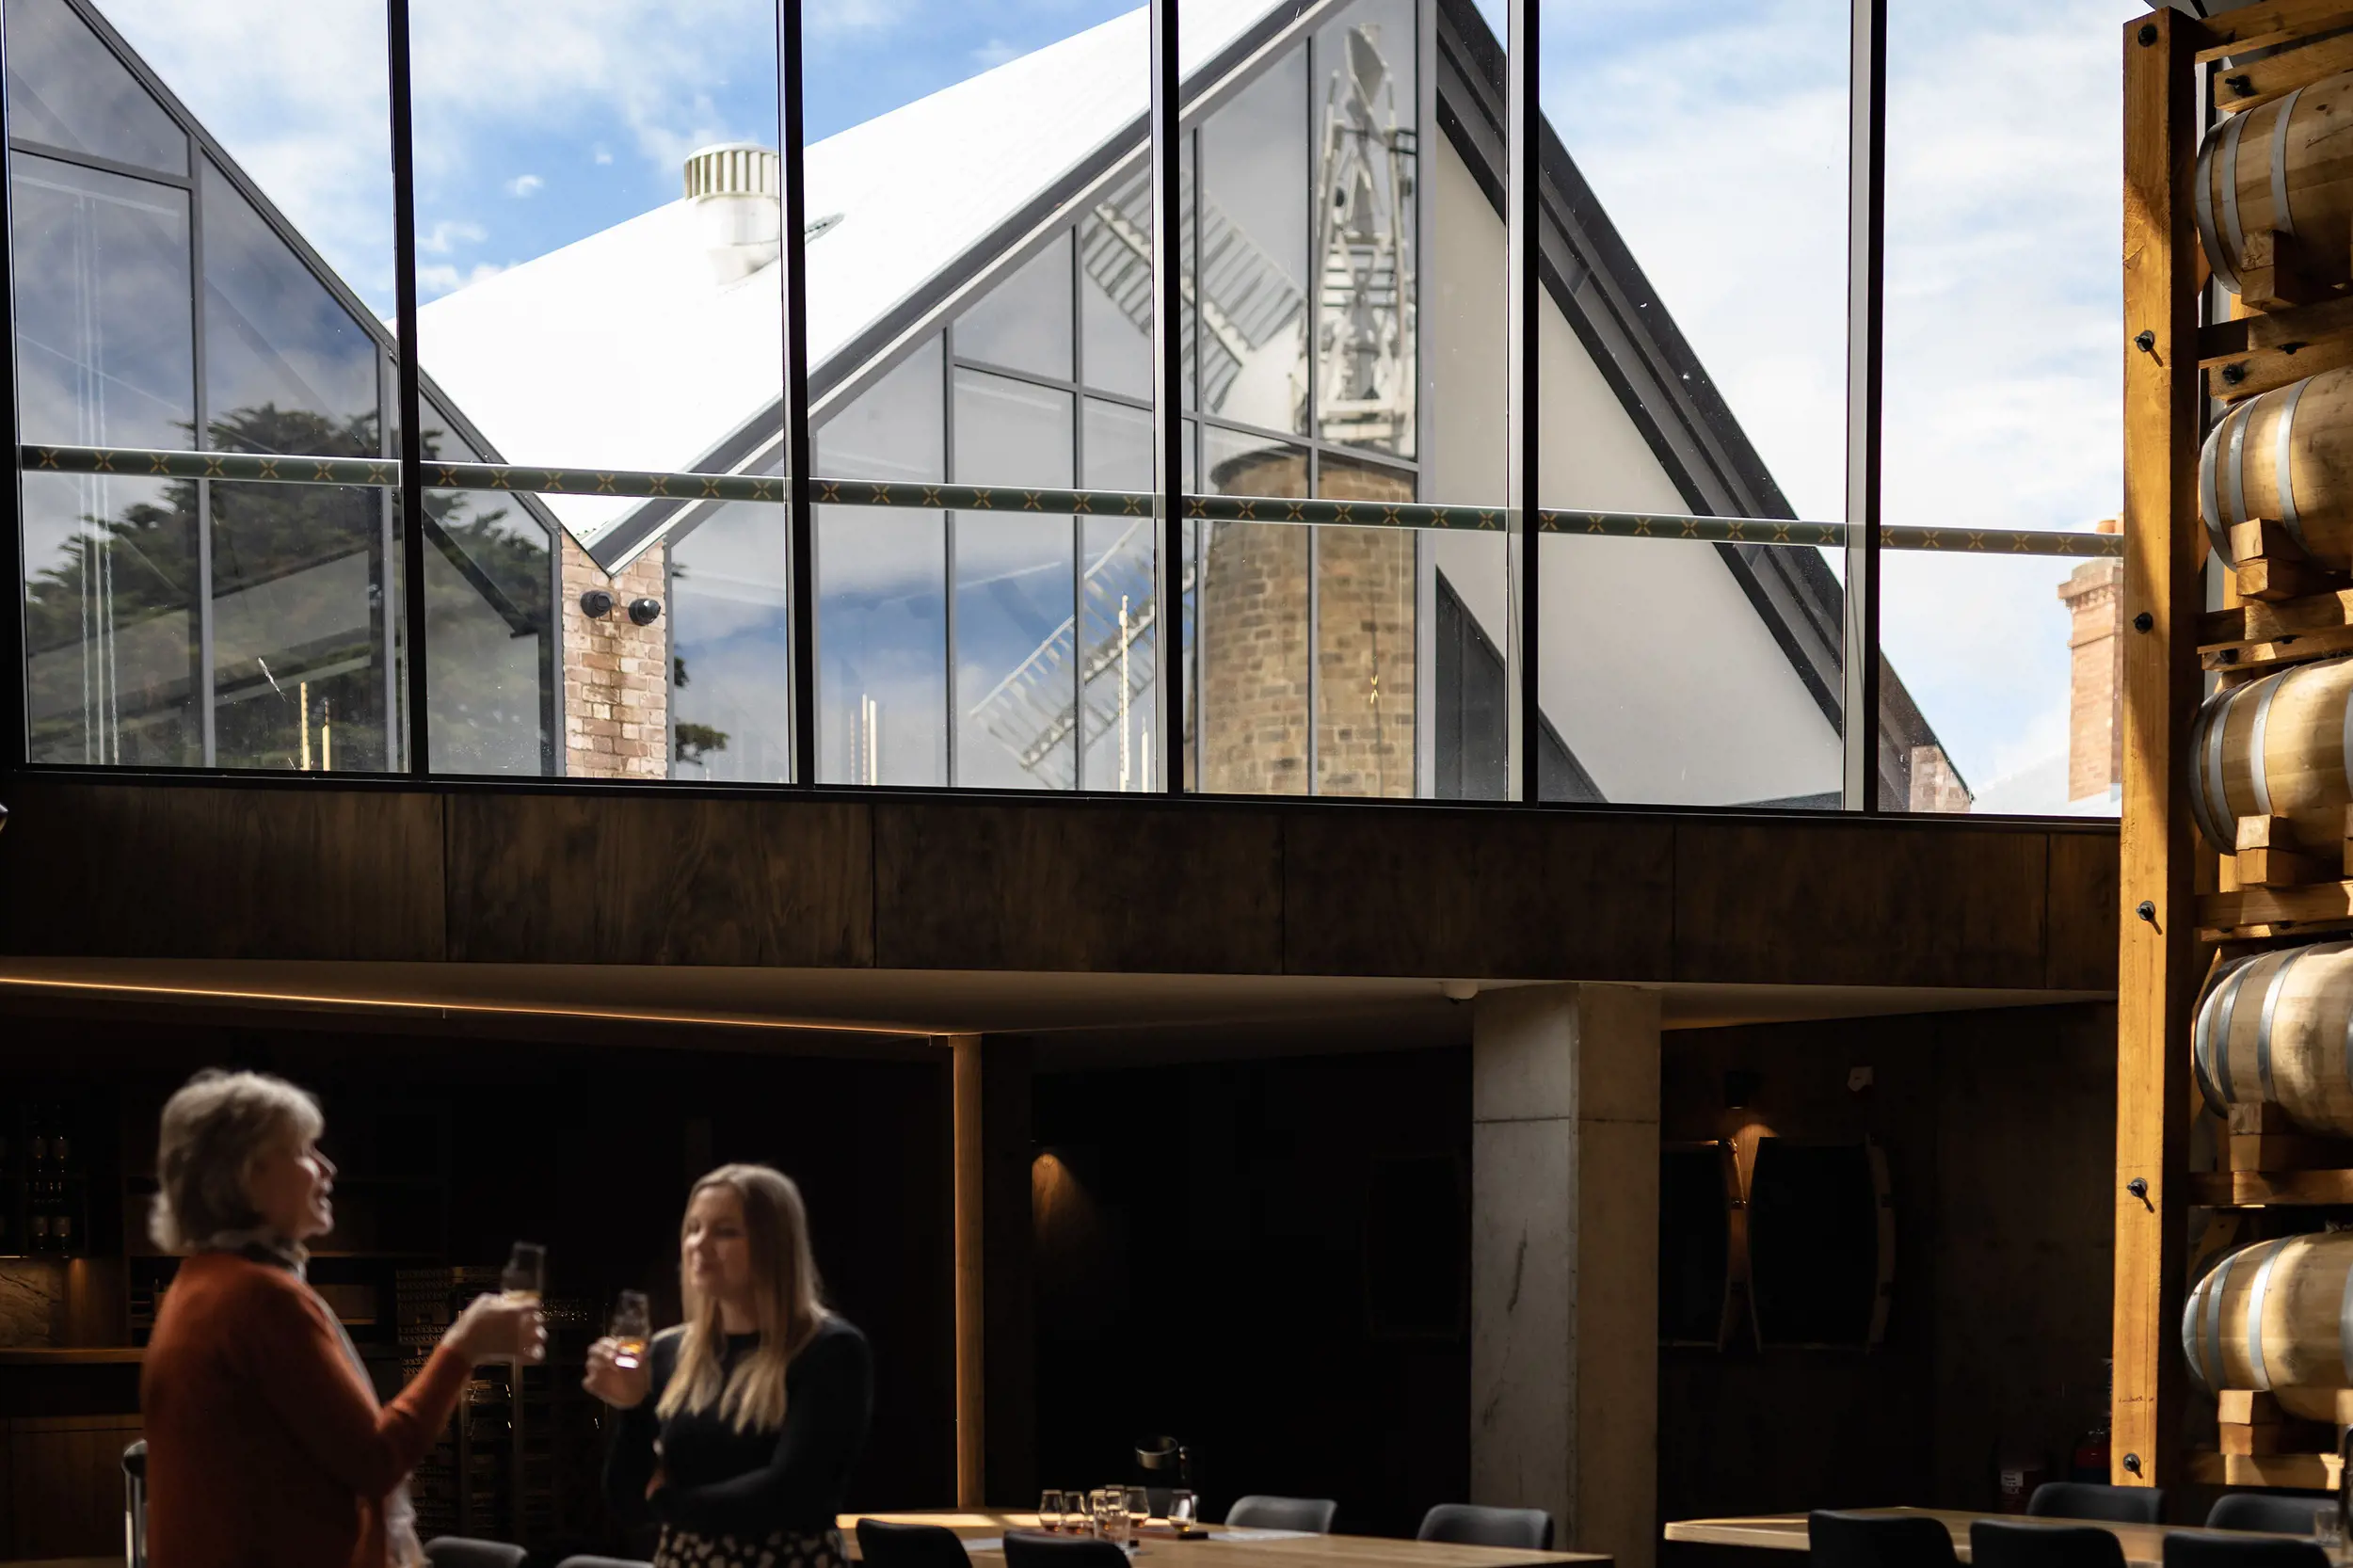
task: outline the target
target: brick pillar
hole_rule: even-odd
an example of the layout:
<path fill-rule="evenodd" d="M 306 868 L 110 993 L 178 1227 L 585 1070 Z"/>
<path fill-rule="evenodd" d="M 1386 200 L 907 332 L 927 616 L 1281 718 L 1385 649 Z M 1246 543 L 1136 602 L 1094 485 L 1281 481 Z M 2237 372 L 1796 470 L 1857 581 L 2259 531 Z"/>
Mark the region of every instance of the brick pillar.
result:
<path fill-rule="evenodd" d="M 2071 613 L 2071 696 L 2068 797 L 2072 801 L 2105 793 L 2121 780 L 2121 591 L 2123 565 L 2117 559 L 2099 559 L 2079 567 L 2057 591 Z M 2116 533 L 2119 525 L 2112 519 L 2096 525 L 2101 533 Z"/>
<path fill-rule="evenodd" d="M 650 548 L 616 577 L 608 578 L 568 534 L 561 539 L 564 595 L 558 611 L 565 618 L 564 650 L 566 774 L 578 777 L 661 779 L 668 777 L 666 546 Z M 643 596 L 664 600 L 664 616 L 641 629 L 628 617 L 627 605 Z M 581 595 L 599 586 L 613 594 L 616 608 L 602 618 L 590 619 L 580 607 Z"/>

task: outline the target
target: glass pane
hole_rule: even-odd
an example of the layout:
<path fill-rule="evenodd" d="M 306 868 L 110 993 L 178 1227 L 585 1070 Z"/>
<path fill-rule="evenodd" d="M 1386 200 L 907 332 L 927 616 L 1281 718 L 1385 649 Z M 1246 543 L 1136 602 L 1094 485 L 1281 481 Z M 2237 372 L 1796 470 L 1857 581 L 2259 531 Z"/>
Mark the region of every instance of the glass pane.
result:
<path fill-rule="evenodd" d="M 1410 0 L 1359 0 L 1318 31 L 1315 46 L 1317 127 L 1315 263 L 1318 280 L 1316 424 L 1321 438 L 1411 459 L 1417 453 L 1417 354 L 1416 320 L 1419 134 L 1415 8 Z M 1205 263 L 1211 243 L 1205 225 Z"/>
<path fill-rule="evenodd" d="M 225 450 L 370 456 L 384 452 L 378 409 L 382 377 L 378 342 L 209 160 L 203 168 L 207 445 Z"/>
<path fill-rule="evenodd" d="M 195 766 L 202 761 L 196 486 L 193 482 L 31 472 L 23 477 L 29 758 L 37 763 Z"/>
<path fill-rule="evenodd" d="M 954 352 L 959 359 L 982 361 L 1064 380 L 1074 377 L 1072 348 L 1074 339 L 1071 235 L 1065 231 L 955 321 L 953 328 Z"/>
<path fill-rule="evenodd" d="M 1075 707 L 1079 689 L 1073 639 L 1074 534 L 1070 517 L 963 512 L 954 515 L 956 690 L 959 719 L 955 783 L 974 787 L 1068 789 L 1076 786 Z"/>
<path fill-rule="evenodd" d="M 1324 526 L 1314 530 L 1316 673 L 1316 793 L 1333 795 L 1410 797 L 1415 793 L 1416 669 L 1417 538 L 1411 529 Z M 1324 497 L 1410 503 L 1414 497 L 1411 472 L 1326 454 L 1320 463 L 1318 491 Z"/>
<path fill-rule="evenodd" d="M 2086 4 L 2034 12 L 2031 23 L 1970 11 L 1933 20 L 1899 6 L 1890 15 L 1883 496 L 1886 523 L 1953 530 L 2091 530 L 2118 512 L 2122 492 L 2120 269 L 2122 86 L 2115 63 L 2117 25 L 2134 8 Z M 2119 561 L 1889 550 L 1882 558 L 1881 640 L 1887 704 L 1880 732 L 1880 799 L 1886 809 L 2112 815 L 2119 809 Z M 1992 56 L 2026 40 L 2047 63 L 2031 90 Z M 2009 126 L 1998 147 L 1971 134 L 1955 117 Z M 2025 295 L 2004 278 L 2030 256 L 2035 283 Z"/>
<path fill-rule="evenodd" d="M 308 771 L 381 771 L 390 764 L 386 720 L 389 712 L 383 568 L 389 545 L 383 492 L 345 487 L 211 483 L 213 666 L 216 765 Z"/>
<path fill-rule="evenodd" d="M 1199 675 L 1199 788 L 1207 793 L 1309 793 L 1310 615 L 1308 588 L 1312 530 L 1302 525 L 1214 521 L 1207 524 L 1196 569 L 1197 617 L 1193 651 Z M 1266 496 L 1306 495 L 1307 452 L 1301 447 L 1209 425 L 1203 433 L 1209 492 Z"/>
<path fill-rule="evenodd" d="M 184 449 L 194 445 L 195 403 L 189 200 L 185 191 L 19 153 L 11 157 L 19 413 L 26 441 Z"/>
<path fill-rule="evenodd" d="M 1148 177 L 1138 175 L 1103 199 L 1077 228 L 1080 271 L 1081 375 L 1088 386 L 1149 401 L 1154 395 L 1150 334 L 1154 309 L 1149 235 L 1151 219 Z"/>
<path fill-rule="evenodd" d="M 1072 484 L 1074 465 L 1072 394 L 1011 378 L 959 368 L 955 383 L 954 482 L 961 484 L 1062 488 Z"/>
<path fill-rule="evenodd" d="M 671 690 L 671 777 L 783 783 L 792 776 L 792 727 L 788 513 L 783 507 L 736 504 L 722 507 L 670 547 Z"/>
<path fill-rule="evenodd" d="M 1090 398 L 1084 403 L 1084 487 L 1091 488 L 1149 492 L 1154 483 L 1154 422 L 1150 410 Z"/>
<path fill-rule="evenodd" d="M 63 0 L 10 0 L 6 9 L 7 81 L 10 137 L 181 176 L 188 174 L 188 138 L 119 57 Z"/>
<path fill-rule="evenodd" d="M 1834 520 L 1844 515 L 1849 13 L 1842 6 L 1775 10 L 1681 5 L 1644 8 L 1637 21 L 1572 6 L 1546 7 L 1542 109 L 1569 155 L 1560 173 L 1577 232 L 1547 223 L 1545 246 L 1564 248 L 1595 276 L 1572 293 L 1546 281 L 1536 328 L 1541 396 L 1539 500 L 1550 509 Z M 1578 535 L 1547 535 L 1540 544 L 1540 767 L 1568 798 L 1669 804 L 1835 807 L 1841 781 L 1842 558 L 1819 552 Z M 1643 113 L 1619 113 L 1609 100 L 1642 92 Z M 1621 351 L 1591 346 L 1629 336 Z M 1604 297 L 1630 302 L 1602 315 Z"/>
<path fill-rule="evenodd" d="M 947 783 L 946 521 L 942 515 L 889 507 L 818 507 L 820 747 L 820 780 L 832 783 L 941 786 Z"/>
<path fill-rule="evenodd" d="M 784 348 L 776 20 L 773 7 L 700 8 L 688 22 L 667 7 L 482 8 L 469 0 L 413 0 L 421 361 L 506 462 L 585 470 L 755 472 L 779 450 Z M 616 496 L 547 496 L 548 507 L 583 544 L 652 525 L 651 504 Z"/>
<path fill-rule="evenodd" d="M 555 774 L 552 583 L 549 531 L 518 498 L 475 491 L 430 491 L 426 497 L 426 651 L 433 769 L 445 774 L 535 776 Z M 643 672 L 649 686 L 659 681 L 659 669 Z"/>
<path fill-rule="evenodd" d="M 1303 200 L 1308 181 L 1306 50 L 1294 48 L 1204 122 L 1198 136 L 1197 296 L 1209 328 L 1200 344 L 1202 399 L 1209 412 L 1242 424 L 1289 432 L 1305 431 L 1308 396 L 1305 284 L 1311 203 Z"/>
<path fill-rule="evenodd" d="M 933 336 L 844 408 L 824 419 L 814 431 L 814 456 L 819 476 L 921 482 L 945 478 L 943 417 L 946 402 L 940 339 Z"/>

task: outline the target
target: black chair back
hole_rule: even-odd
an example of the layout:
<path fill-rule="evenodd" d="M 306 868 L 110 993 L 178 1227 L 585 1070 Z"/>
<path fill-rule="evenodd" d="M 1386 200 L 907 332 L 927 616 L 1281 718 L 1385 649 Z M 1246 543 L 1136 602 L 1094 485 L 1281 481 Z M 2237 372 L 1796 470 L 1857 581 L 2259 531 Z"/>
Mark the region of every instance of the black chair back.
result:
<path fill-rule="evenodd" d="M 2216 1500 L 2205 1523 L 2208 1528 L 2312 1536 L 2315 1513 L 2336 1508 L 2334 1501 L 2318 1501 L 2313 1498 L 2252 1493 L 2231 1493 Z"/>
<path fill-rule="evenodd" d="M 2120 1541 L 2110 1530 L 2095 1526 L 2025 1524 L 1979 1521 L 1970 1527 L 1973 1560 L 1977 1568 L 2124 1568 L 2125 1560 Z"/>
<path fill-rule="evenodd" d="M 2153 1525 L 2162 1523 L 2164 1491 L 2152 1487 L 2123 1487 L 2090 1482 L 2049 1482 L 2039 1486 L 2029 1499 L 2027 1513 L 2032 1516 Z"/>
<path fill-rule="evenodd" d="M 1255 1494 L 1239 1497 L 1228 1510 L 1225 1522 L 1228 1527 L 1305 1531 L 1317 1534 L 1330 1534 L 1337 1509 L 1337 1501 Z"/>
<path fill-rule="evenodd" d="M 2163 1568 L 2329 1568 L 2329 1556 L 2314 1542 L 2169 1532 L 2163 1542 Z"/>
<path fill-rule="evenodd" d="M 654 1568 L 650 1562 L 641 1560 L 623 1560 L 601 1556 L 575 1555 L 564 1560 L 556 1568 Z"/>
<path fill-rule="evenodd" d="M 1534 1550 L 1550 1550 L 1555 1525 L 1549 1512 L 1536 1509 L 1511 1509 L 1465 1504 L 1440 1504 L 1428 1510 L 1417 1534 L 1420 1541 Z"/>
<path fill-rule="evenodd" d="M 1006 1568 L 1132 1568 L 1125 1550 L 1109 1541 L 1086 1536 L 1068 1536 L 1011 1529 L 1003 1537 Z"/>
<path fill-rule="evenodd" d="M 1957 1561 L 1951 1534 L 1944 1524 L 1933 1517 L 1901 1514 L 1868 1514 L 1817 1510 L 1809 1515 L 1809 1549 L 1812 1568 L 1953 1568 Z"/>
<path fill-rule="evenodd" d="M 512 1544 L 443 1535 L 424 1543 L 424 1552 L 432 1568 L 521 1568 L 528 1556 L 526 1549 Z"/>
<path fill-rule="evenodd" d="M 862 1517 L 855 1527 L 862 1559 L 869 1568 L 970 1568 L 969 1557 L 962 1542 L 952 1529 L 936 1525 L 895 1523 Z"/>

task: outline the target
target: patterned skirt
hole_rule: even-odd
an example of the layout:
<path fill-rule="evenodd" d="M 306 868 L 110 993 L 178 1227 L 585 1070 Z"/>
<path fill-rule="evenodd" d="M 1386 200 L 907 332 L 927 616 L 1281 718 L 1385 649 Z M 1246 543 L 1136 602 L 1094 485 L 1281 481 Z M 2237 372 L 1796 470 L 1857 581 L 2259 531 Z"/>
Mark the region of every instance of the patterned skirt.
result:
<path fill-rule="evenodd" d="M 664 1525 L 653 1559 L 654 1568 L 848 1568 L 840 1530 L 797 1531 L 778 1530 L 755 1540 L 732 1535 L 706 1535 Z"/>

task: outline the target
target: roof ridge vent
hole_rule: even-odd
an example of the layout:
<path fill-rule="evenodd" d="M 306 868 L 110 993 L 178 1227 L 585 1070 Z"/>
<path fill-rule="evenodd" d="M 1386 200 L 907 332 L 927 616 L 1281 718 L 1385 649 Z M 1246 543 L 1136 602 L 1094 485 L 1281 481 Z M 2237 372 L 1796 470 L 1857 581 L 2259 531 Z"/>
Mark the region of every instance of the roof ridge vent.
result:
<path fill-rule="evenodd" d="M 696 209 L 714 281 L 724 288 L 780 261 L 781 211 L 779 153 L 753 142 L 732 142 L 704 147 L 688 155 L 683 168 L 684 193 Z"/>
<path fill-rule="evenodd" d="M 780 156 L 777 152 L 749 141 L 709 145 L 689 154 L 684 165 L 684 195 L 689 199 L 732 196 L 780 197 Z"/>

